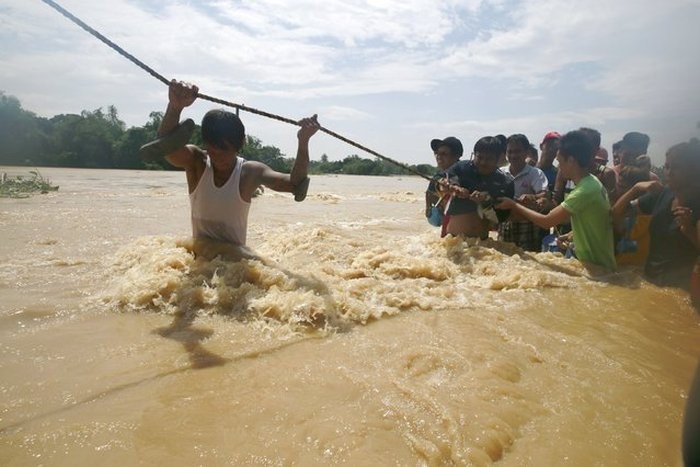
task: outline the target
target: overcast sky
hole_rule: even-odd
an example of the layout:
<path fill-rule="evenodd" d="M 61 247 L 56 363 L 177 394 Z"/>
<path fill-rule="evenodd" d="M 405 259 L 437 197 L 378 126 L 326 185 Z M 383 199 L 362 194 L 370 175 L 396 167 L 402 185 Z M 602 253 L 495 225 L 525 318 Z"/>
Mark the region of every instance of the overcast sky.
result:
<path fill-rule="evenodd" d="M 462 140 L 467 155 L 477 139 L 484 135 L 524 133 L 536 144 L 550 130 L 564 132 L 584 125 L 600 129 L 607 149 L 628 130 L 647 132 L 653 141 L 649 153 L 658 164 L 669 145 L 699 135 L 700 107 L 700 0 L 343 0 L 253 0 L 249 1 L 219 0 L 59 0 L 59 4 L 166 77 L 195 82 L 205 94 L 296 119 L 318 112 L 320 124 L 391 158 L 408 163 L 433 163 L 429 139 L 454 135 Z M 165 110 L 168 88 L 38 0 L 0 0 L 0 91 L 18 97 L 24 108 L 46 117 L 115 105 L 127 126 L 143 126 L 152 110 Z M 295 127 L 248 113 L 241 113 L 247 132 L 293 156 L 296 148 Z M 312 140 L 312 159 L 323 153 L 336 160 L 354 153 L 371 156 L 321 133 Z M 197 121 L 215 104 L 202 100 L 184 112 Z"/>

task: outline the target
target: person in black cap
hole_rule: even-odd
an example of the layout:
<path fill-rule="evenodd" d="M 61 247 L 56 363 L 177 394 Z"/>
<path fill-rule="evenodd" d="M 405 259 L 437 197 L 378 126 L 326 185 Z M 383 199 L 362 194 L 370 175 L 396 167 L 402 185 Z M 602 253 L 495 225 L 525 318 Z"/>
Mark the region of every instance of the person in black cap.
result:
<path fill-rule="evenodd" d="M 434 139 L 430 141 L 430 146 L 433 151 L 438 169 L 438 173 L 433 178 L 426 191 L 426 210 L 425 214 L 431 224 L 437 226 L 441 226 L 441 236 L 444 237 L 447 233 L 447 225 L 449 221 L 449 217 L 444 212 L 449 200 L 449 193 L 442 189 L 439 180 L 446 178 L 446 171 L 460 159 L 463 154 L 463 147 L 461 141 L 455 137 L 451 136 L 442 139 Z"/>

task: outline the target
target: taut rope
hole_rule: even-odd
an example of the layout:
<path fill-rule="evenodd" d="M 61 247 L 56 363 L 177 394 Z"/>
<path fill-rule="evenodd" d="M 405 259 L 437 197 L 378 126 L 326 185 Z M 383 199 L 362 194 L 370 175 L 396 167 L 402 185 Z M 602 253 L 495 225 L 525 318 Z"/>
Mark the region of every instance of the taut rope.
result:
<path fill-rule="evenodd" d="M 164 77 L 110 40 L 75 16 L 52 0 L 40 0 L 57 11 L 74 23 L 104 43 L 124 57 L 163 83 L 169 86 L 169 81 Z M 342 141 L 377 157 L 385 161 L 400 167 L 405 170 L 421 177 L 427 180 L 431 180 L 430 177 L 402 163 L 381 154 L 324 127 L 319 127 L 321 131 Z M 298 122 L 294 120 L 240 104 L 230 102 L 200 93 L 196 97 L 206 100 L 237 109 L 266 117 L 287 123 L 299 126 Z"/>

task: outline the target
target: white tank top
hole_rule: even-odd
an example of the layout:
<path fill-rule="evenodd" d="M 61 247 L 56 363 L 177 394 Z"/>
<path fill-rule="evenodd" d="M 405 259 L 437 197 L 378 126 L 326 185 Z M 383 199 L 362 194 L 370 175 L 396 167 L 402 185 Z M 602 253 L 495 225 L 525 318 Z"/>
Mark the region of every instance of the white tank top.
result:
<path fill-rule="evenodd" d="M 242 166 L 247 161 L 239 156 L 232 174 L 222 187 L 216 187 L 214 183 L 214 175 L 210 158 L 206 155 L 206 167 L 194 191 L 189 195 L 191 207 L 191 215 L 193 235 L 194 239 L 205 238 L 227 242 L 239 245 L 245 245 L 246 241 L 247 221 L 250 207 L 250 203 L 243 200 L 240 195 L 240 179 Z"/>

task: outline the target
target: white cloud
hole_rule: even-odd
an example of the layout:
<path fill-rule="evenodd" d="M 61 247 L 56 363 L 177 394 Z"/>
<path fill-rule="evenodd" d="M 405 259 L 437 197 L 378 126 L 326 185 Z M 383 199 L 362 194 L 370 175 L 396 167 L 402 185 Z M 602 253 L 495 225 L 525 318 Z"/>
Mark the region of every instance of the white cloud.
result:
<path fill-rule="evenodd" d="M 339 106 L 329 106 L 323 107 L 318 112 L 327 120 L 343 121 L 348 120 L 367 120 L 373 118 L 369 113 L 354 108 Z"/>
<path fill-rule="evenodd" d="M 423 160 L 424 139 L 459 131 L 464 141 L 492 133 L 525 132 L 535 138 L 544 131 L 596 124 L 606 138 L 616 138 L 627 129 L 645 129 L 660 146 L 696 132 L 700 95 L 695 89 L 700 79 L 700 58 L 695 50 L 695 23 L 699 4 L 698 0 L 657 1 L 557 0 L 368 0 L 315 2 L 310 0 L 188 1 L 113 0 L 109 2 L 61 1 L 62 5 L 165 76 L 196 82 L 203 93 L 295 118 L 318 111 L 322 120 L 343 122 L 356 138 L 371 147 L 390 147 L 406 161 Z M 0 0 L 0 49 L 2 90 L 19 98 L 25 107 L 45 116 L 114 104 L 129 124 L 143 125 L 150 111 L 165 107 L 166 88 L 42 3 L 23 0 Z M 290 150 L 286 130 L 260 123 L 264 142 Z M 329 152 L 356 151 L 328 142 Z M 203 101 L 190 110 L 201 113 L 212 105 Z"/>

